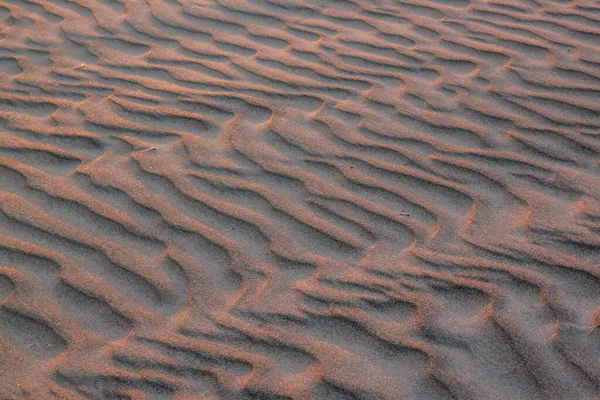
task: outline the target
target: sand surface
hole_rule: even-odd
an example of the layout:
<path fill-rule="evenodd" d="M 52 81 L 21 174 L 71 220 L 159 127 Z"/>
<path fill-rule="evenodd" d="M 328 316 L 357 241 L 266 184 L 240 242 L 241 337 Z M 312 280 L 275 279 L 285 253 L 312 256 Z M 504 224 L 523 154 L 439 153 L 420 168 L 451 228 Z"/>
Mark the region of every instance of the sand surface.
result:
<path fill-rule="evenodd" d="M 579 400 L 600 398 L 600 1 L 591 0 L 0 0 L 0 399 L 316 399 L 386 399 Z"/>

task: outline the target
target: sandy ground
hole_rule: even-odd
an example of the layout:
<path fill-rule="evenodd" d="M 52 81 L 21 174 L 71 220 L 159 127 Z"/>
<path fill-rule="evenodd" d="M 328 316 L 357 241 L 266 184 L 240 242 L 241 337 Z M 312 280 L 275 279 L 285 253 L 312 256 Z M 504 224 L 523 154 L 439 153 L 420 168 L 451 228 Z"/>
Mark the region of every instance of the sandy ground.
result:
<path fill-rule="evenodd" d="M 594 0 L 0 0 L 0 399 L 386 399 L 579 400 L 600 398 L 600 5 Z"/>

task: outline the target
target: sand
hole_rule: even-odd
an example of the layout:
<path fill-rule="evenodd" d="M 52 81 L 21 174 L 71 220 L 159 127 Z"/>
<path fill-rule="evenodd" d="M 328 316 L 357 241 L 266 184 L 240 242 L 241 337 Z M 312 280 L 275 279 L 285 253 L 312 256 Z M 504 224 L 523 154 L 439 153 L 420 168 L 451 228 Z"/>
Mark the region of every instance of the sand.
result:
<path fill-rule="evenodd" d="M 600 2 L 591 0 L 0 0 L 0 399 L 391 399 L 539 399 L 580 400 L 600 397 Z"/>

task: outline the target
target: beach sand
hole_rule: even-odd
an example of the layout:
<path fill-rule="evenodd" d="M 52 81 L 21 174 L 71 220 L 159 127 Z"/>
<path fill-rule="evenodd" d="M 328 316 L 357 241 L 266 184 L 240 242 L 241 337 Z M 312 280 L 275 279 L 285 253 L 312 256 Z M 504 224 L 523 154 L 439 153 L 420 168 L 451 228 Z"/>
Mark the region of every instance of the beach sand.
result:
<path fill-rule="evenodd" d="M 600 397 L 600 2 L 591 0 L 0 0 L 0 399 L 315 399 L 386 399 L 581 400 Z"/>

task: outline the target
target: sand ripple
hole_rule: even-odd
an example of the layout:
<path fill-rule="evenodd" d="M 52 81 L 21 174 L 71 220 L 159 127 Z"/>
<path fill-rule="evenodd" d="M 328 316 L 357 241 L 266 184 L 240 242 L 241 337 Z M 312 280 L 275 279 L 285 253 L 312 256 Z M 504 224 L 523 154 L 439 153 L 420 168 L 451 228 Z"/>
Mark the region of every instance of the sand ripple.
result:
<path fill-rule="evenodd" d="M 1 0 L 0 7 L 0 392 L 1 398 L 62 399 L 594 399 L 600 388 L 600 163 L 600 6 L 593 0 L 436 0 Z"/>

